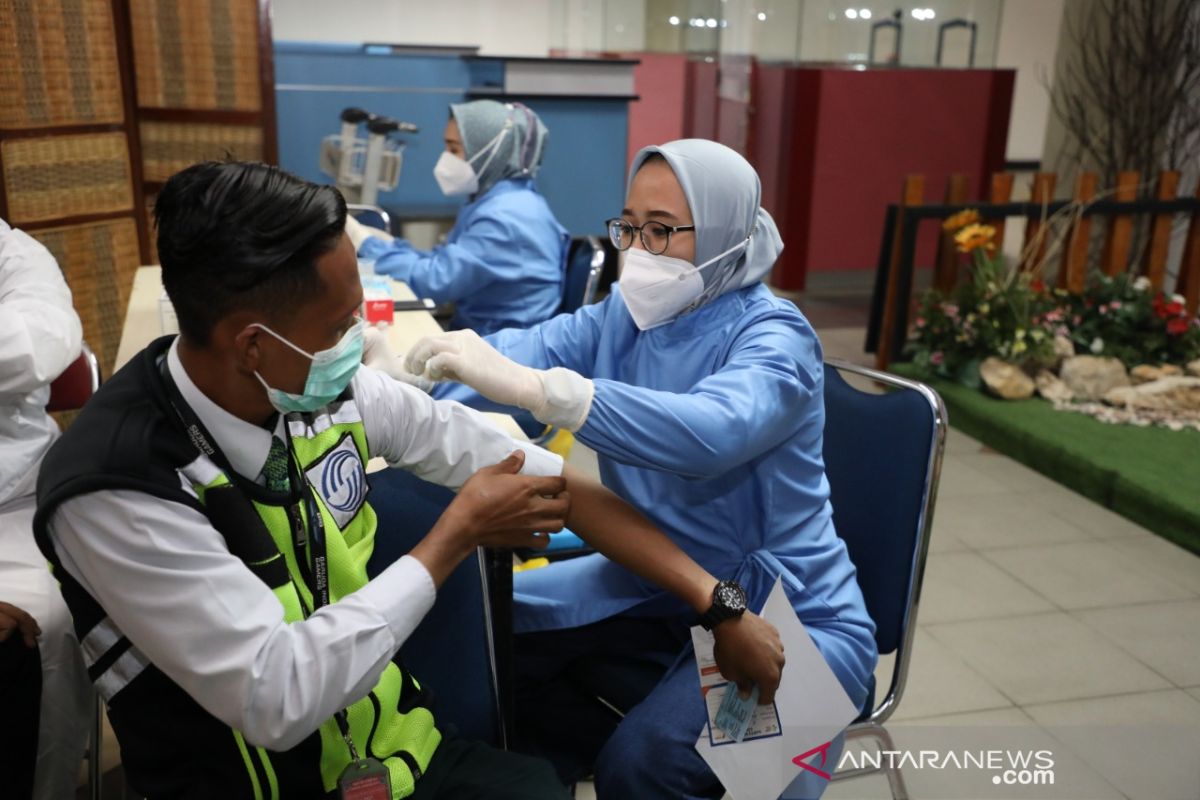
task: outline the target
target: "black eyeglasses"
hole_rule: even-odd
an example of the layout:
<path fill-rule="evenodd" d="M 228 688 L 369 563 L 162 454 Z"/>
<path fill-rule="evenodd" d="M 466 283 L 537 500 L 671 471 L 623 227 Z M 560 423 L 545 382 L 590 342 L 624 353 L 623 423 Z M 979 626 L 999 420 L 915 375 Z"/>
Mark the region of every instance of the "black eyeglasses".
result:
<path fill-rule="evenodd" d="M 657 221 L 649 221 L 640 226 L 635 226 L 620 218 L 606 220 L 606 225 L 612 244 L 620 251 L 628 250 L 633 244 L 634 232 L 638 233 L 643 247 L 650 253 L 656 255 L 664 253 L 669 247 L 672 233 L 696 230 L 694 225 L 670 226 Z"/>

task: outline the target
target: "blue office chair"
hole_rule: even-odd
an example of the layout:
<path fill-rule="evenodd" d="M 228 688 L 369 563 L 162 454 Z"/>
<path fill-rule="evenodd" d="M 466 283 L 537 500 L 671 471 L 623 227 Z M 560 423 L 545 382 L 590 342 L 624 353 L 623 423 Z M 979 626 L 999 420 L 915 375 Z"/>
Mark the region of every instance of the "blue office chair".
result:
<path fill-rule="evenodd" d="M 510 702 L 511 692 L 501 694 L 500 687 L 512 685 L 508 674 L 511 642 L 511 554 L 499 550 L 494 557 L 481 548 L 454 571 L 439 590 L 434 606 L 401 648 L 402 660 L 423 687 L 432 688 L 435 699 L 434 714 L 440 725 L 451 723 L 464 738 L 484 741 L 499 747 L 506 747 L 508 734 L 502 703 Z M 453 497 L 451 490 L 426 482 L 401 469 L 389 469 L 369 474 L 370 493 L 369 500 L 378 517 L 375 548 L 366 570 L 372 578 L 413 548 L 433 526 Z M 508 588 L 493 586 L 500 554 L 507 557 Z M 506 592 L 509 600 L 498 609 L 500 618 L 494 616 L 492 599 Z"/>
<path fill-rule="evenodd" d="M 870 738 L 889 751 L 896 749 L 884 724 L 901 700 L 907 677 L 947 427 L 947 414 L 940 396 L 928 386 L 846 362 L 829 359 L 824 366 L 825 400 L 824 458 L 836 528 L 855 565 L 868 612 L 876 624 L 876 642 L 880 655 L 895 653 L 890 684 L 883 700 L 876 705 L 874 685 L 861 716 L 846 730 L 846 739 Z M 878 395 L 858 390 L 844 380 L 842 372 L 871 379 L 891 391 Z M 908 794 L 900 771 L 885 767 L 893 799 L 904 800 Z M 835 781 L 882 771 L 868 767 L 834 774 Z"/>
<path fill-rule="evenodd" d="M 594 302 L 605 259 L 605 252 L 599 240 L 593 236 L 573 238 L 568 251 L 563 301 L 559 313 L 573 313 L 581 307 Z"/>
<path fill-rule="evenodd" d="M 363 225 L 385 231 L 390 234 L 392 233 L 390 215 L 381 207 L 374 205 L 352 204 L 347 203 L 347 212 Z"/>

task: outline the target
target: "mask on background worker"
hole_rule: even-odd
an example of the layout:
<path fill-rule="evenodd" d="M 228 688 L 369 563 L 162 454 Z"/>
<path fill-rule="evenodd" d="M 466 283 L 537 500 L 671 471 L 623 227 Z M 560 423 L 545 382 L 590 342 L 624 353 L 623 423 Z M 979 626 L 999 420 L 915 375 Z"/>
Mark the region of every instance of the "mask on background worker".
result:
<path fill-rule="evenodd" d="M 434 176 L 442 192 L 448 196 L 473 195 L 479 190 L 479 175 L 485 173 L 496 155 L 500 150 L 506 136 L 512 128 L 512 121 L 510 117 L 505 123 L 501 131 L 474 156 L 467 160 L 448 149 L 443 151 L 433 170 Z M 472 165 L 485 155 L 486 159 L 477 172 Z"/>
<path fill-rule="evenodd" d="M 483 334 L 509 327 L 528 327 L 553 317 L 562 306 L 564 273 L 570 238 L 535 185 L 546 150 L 549 132 L 534 111 L 519 103 L 505 104 L 491 99 L 452 104 L 443 134 L 444 148 L 432 174 L 445 196 L 467 199 L 457 210 L 455 223 L 442 242 L 425 251 L 402 238 L 395 240 L 350 222 L 346 227 L 360 258 L 373 261 L 375 272 L 404 282 L 418 296 L 442 304 L 454 303 L 454 313 L 449 328 L 469 328 Z"/>

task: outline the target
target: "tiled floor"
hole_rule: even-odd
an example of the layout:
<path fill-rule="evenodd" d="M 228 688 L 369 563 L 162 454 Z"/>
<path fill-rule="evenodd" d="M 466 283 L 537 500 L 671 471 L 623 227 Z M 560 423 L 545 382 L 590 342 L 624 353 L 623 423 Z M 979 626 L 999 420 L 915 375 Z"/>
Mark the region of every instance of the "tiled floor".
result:
<path fill-rule="evenodd" d="M 971 727 L 977 747 L 1045 747 L 1054 753 L 1057 781 L 1054 787 L 991 786 L 979 781 L 979 774 L 905 770 L 913 798 L 1130 798 L 1134 800 L 1197 800 L 1200 796 L 1200 559 L 952 429 L 948 441 L 907 691 L 889 728 L 896 732 L 897 747 L 905 747 L 902 730 L 920 731 L 919 742 L 937 741 L 950 725 Z M 862 328 L 820 328 L 826 354 L 866 363 Z M 885 778 L 874 776 L 832 784 L 825 798 L 890 798 Z"/>
<path fill-rule="evenodd" d="M 1057 781 L 1055 787 L 995 787 L 979 782 L 979 774 L 906 770 L 913 798 L 1130 798 L 1134 800 L 1197 800 L 1200 796 L 1200 558 L 1164 541 L 952 430 L 944 463 L 944 491 L 940 491 L 907 691 L 891 724 L 900 748 L 906 747 L 902 731 L 917 730 L 922 747 L 1046 748 L 1054 753 Z M 831 785 L 825 798 L 890 798 L 885 778 L 874 776 Z M 969 744 L 946 733 L 949 725 L 973 726 Z"/>
<path fill-rule="evenodd" d="M 1200 559 L 952 429 L 948 440 L 907 691 L 889 727 L 899 749 L 1051 750 L 1056 778 L 1054 786 L 993 786 L 988 772 L 904 770 L 912 798 L 963 800 L 967 798 L 1200 800 Z M 865 363 L 862 328 L 824 327 L 815 319 L 827 355 Z M 824 796 L 832 800 L 891 797 L 885 777 L 877 775 L 832 784 Z M 829 314 L 813 314 L 837 325 L 844 313 L 840 306 Z M 583 785 L 576 797 L 592 798 L 591 785 Z"/>

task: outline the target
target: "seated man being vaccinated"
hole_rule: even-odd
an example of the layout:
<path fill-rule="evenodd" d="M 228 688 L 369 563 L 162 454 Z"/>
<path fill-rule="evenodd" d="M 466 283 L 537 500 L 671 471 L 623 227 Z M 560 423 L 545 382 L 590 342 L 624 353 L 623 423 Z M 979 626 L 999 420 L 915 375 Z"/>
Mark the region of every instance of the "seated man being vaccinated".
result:
<path fill-rule="evenodd" d="M 155 205 L 163 282 L 178 315 L 181 334 L 155 340 L 105 383 L 46 456 L 38 482 L 37 544 L 51 562 L 117 736 L 127 781 L 144 796 L 211 798 L 419 798 L 565 798 L 563 786 L 543 762 L 463 740 L 439 726 L 430 694 L 396 656 L 452 570 L 478 546 L 539 546 L 566 522 L 598 549 L 703 613 L 710 605 L 715 579 L 625 502 L 546 451 L 510 438 L 461 404 L 440 401 L 362 364 L 362 288 L 352 245 L 344 233 L 346 208 L 340 193 L 261 164 L 207 163 L 191 167 L 168 180 Z M 459 492 L 421 542 L 370 581 L 365 570 L 380 531 L 368 497 L 365 465 L 372 456 Z M 722 670 L 775 689 L 783 662 L 776 630 L 749 614 L 720 635 Z"/>

